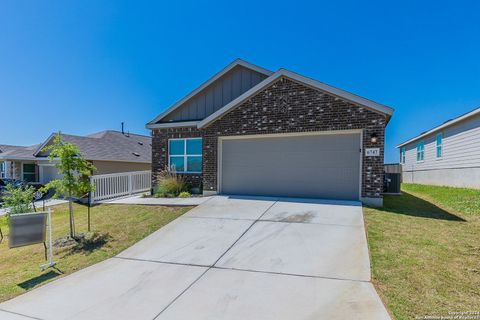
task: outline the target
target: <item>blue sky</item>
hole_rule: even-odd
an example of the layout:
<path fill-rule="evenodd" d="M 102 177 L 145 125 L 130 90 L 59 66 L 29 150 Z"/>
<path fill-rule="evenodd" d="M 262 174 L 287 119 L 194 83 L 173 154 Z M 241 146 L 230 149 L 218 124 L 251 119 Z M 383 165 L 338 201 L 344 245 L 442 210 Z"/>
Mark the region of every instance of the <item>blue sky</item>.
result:
<path fill-rule="evenodd" d="M 396 111 L 387 129 L 386 162 L 396 162 L 399 157 L 394 145 L 421 132 L 480 105 L 480 4 L 476 1 L 371 1 L 367 3 L 356 1 L 222 1 L 216 2 L 182 1 L 39 1 L 3 0 L 0 7 L 0 143 L 26 145 L 38 143 L 54 131 L 83 135 L 106 129 L 118 129 L 124 120 L 128 131 L 147 134 L 145 123 L 238 57 L 272 70 L 283 67 L 393 107 Z"/>

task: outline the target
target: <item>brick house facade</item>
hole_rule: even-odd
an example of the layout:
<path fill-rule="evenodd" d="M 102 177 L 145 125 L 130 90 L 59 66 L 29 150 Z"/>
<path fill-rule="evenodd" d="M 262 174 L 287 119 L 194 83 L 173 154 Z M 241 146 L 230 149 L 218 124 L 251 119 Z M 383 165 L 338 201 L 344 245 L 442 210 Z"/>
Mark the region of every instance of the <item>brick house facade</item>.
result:
<path fill-rule="evenodd" d="M 357 105 L 347 102 L 330 94 L 316 90 L 286 78 L 282 78 L 266 89 L 249 99 L 234 110 L 204 129 L 189 127 L 158 129 L 153 130 L 153 140 L 152 172 L 156 183 L 156 173 L 168 166 L 168 139 L 195 137 L 203 137 L 203 174 L 184 174 L 187 181 L 193 186 L 203 186 L 204 190 L 217 191 L 217 145 L 219 136 L 228 136 L 318 131 L 363 129 L 363 149 L 373 147 L 381 149 L 380 157 L 363 157 L 362 190 L 362 197 L 380 198 L 383 189 L 384 135 L 386 123 L 386 116 Z M 370 137 L 376 133 L 377 143 L 372 143 Z"/>
<path fill-rule="evenodd" d="M 274 80 L 247 97 L 238 97 L 239 102 L 229 110 L 202 124 L 202 119 L 194 119 L 197 123 L 176 123 L 172 125 L 156 122 L 152 127 L 152 163 L 153 183 L 157 182 L 158 172 L 168 167 L 168 139 L 201 137 L 203 142 L 202 151 L 202 173 L 189 173 L 183 174 L 191 185 L 196 187 L 201 186 L 205 194 L 212 194 L 218 192 L 218 145 L 219 137 L 250 135 L 259 135 L 343 131 L 361 131 L 361 172 L 361 198 L 371 199 L 371 203 L 381 203 L 383 187 L 384 140 L 385 128 L 391 115 L 365 105 L 361 99 L 359 104 L 353 99 L 346 99 L 335 92 L 326 91 L 287 75 L 280 74 Z M 364 155 L 366 148 L 379 148 L 379 155 L 374 157 Z M 235 101 L 223 108 L 230 107 Z"/>

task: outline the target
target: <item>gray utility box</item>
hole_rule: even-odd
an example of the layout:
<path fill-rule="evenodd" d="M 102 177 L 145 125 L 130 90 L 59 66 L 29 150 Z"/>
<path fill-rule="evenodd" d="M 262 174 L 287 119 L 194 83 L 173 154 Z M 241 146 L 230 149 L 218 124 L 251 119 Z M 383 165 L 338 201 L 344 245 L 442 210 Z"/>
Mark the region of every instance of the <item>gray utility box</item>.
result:
<path fill-rule="evenodd" d="M 401 192 L 401 173 L 385 173 L 384 176 L 384 193 L 387 194 L 400 194 Z"/>

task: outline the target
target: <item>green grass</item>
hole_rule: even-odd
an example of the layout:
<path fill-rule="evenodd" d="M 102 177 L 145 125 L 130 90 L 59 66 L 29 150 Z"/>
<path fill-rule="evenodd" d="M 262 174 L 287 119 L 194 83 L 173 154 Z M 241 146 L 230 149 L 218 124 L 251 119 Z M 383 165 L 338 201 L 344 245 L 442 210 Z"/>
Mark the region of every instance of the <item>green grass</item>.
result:
<path fill-rule="evenodd" d="M 43 244 L 39 244 L 30 246 L 12 249 L 8 249 L 8 239 L 4 239 L 0 246 L 0 301 L 4 301 L 44 284 L 52 280 L 71 273 L 111 257 L 178 217 L 190 209 L 185 207 L 179 208 L 130 205 L 101 205 L 91 208 L 91 220 L 92 230 L 103 234 L 108 233 L 109 237 L 106 243 L 98 247 L 79 249 L 73 246 L 54 249 L 54 257 L 57 263 L 56 269 L 51 269 L 41 272 L 39 266 L 45 262 Z M 68 219 L 68 205 L 59 205 L 52 208 L 53 234 L 55 239 L 60 238 L 69 234 Z M 86 232 L 87 210 L 85 206 L 74 204 L 74 210 L 77 233 Z M 7 219 L 3 216 L 0 220 L 0 226 L 4 235 L 8 235 Z"/>
<path fill-rule="evenodd" d="M 449 312 L 462 311 L 480 311 L 480 190 L 405 184 L 402 187 L 403 196 L 385 196 L 383 208 L 364 208 L 372 264 L 373 282 L 392 314 L 398 319 L 411 319 L 422 316 L 448 315 Z"/>

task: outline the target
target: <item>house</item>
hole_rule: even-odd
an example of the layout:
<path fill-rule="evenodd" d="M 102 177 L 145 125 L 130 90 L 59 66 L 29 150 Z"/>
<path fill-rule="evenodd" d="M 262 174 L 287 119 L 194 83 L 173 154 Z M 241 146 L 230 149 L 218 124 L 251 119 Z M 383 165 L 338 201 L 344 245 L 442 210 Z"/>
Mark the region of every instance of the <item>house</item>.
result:
<path fill-rule="evenodd" d="M 396 146 L 400 149 L 400 161 L 402 165 L 403 182 L 448 186 L 476 188 L 480 188 L 480 107 L 472 111 L 450 120 Z"/>
<path fill-rule="evenodd" d="M 322 198 L 360 200 L 373 205 L 382 205 L 384 147 L 384 132 L 393 112 L 391 108 L 331 86 L 284 69 L 273 72 L 241 60 L 236 60 L 146 125 L 152 132 L 152 182 L 156 183 L 160 171 L 169 166 L 183 175 L 193 186 L 201 186 L 205 195 L 218 194 L 255 195 Z"/>
<path fill-rule="evenodd" d="M 63 141 L 73 143 L 78 146 L 83 157 L 91 162 L 96 168 L 95 174 L 104 174 L 137 171 L 151 170 L 151 137 L 108 130 L 85 136 L 62 134 Z M 54 133 L 47 138 L 43 143 L 27 147 L 21 146 L 0 145 L 0 165 L 2 177 L 22 180 L 33 183 L 40 183 L 44 184 L 58 177 L 58 173 L 54 163 L 48 158 L 49 152 L 44 150 L 46 146 L 51 144 L 56 134 Z"/>

